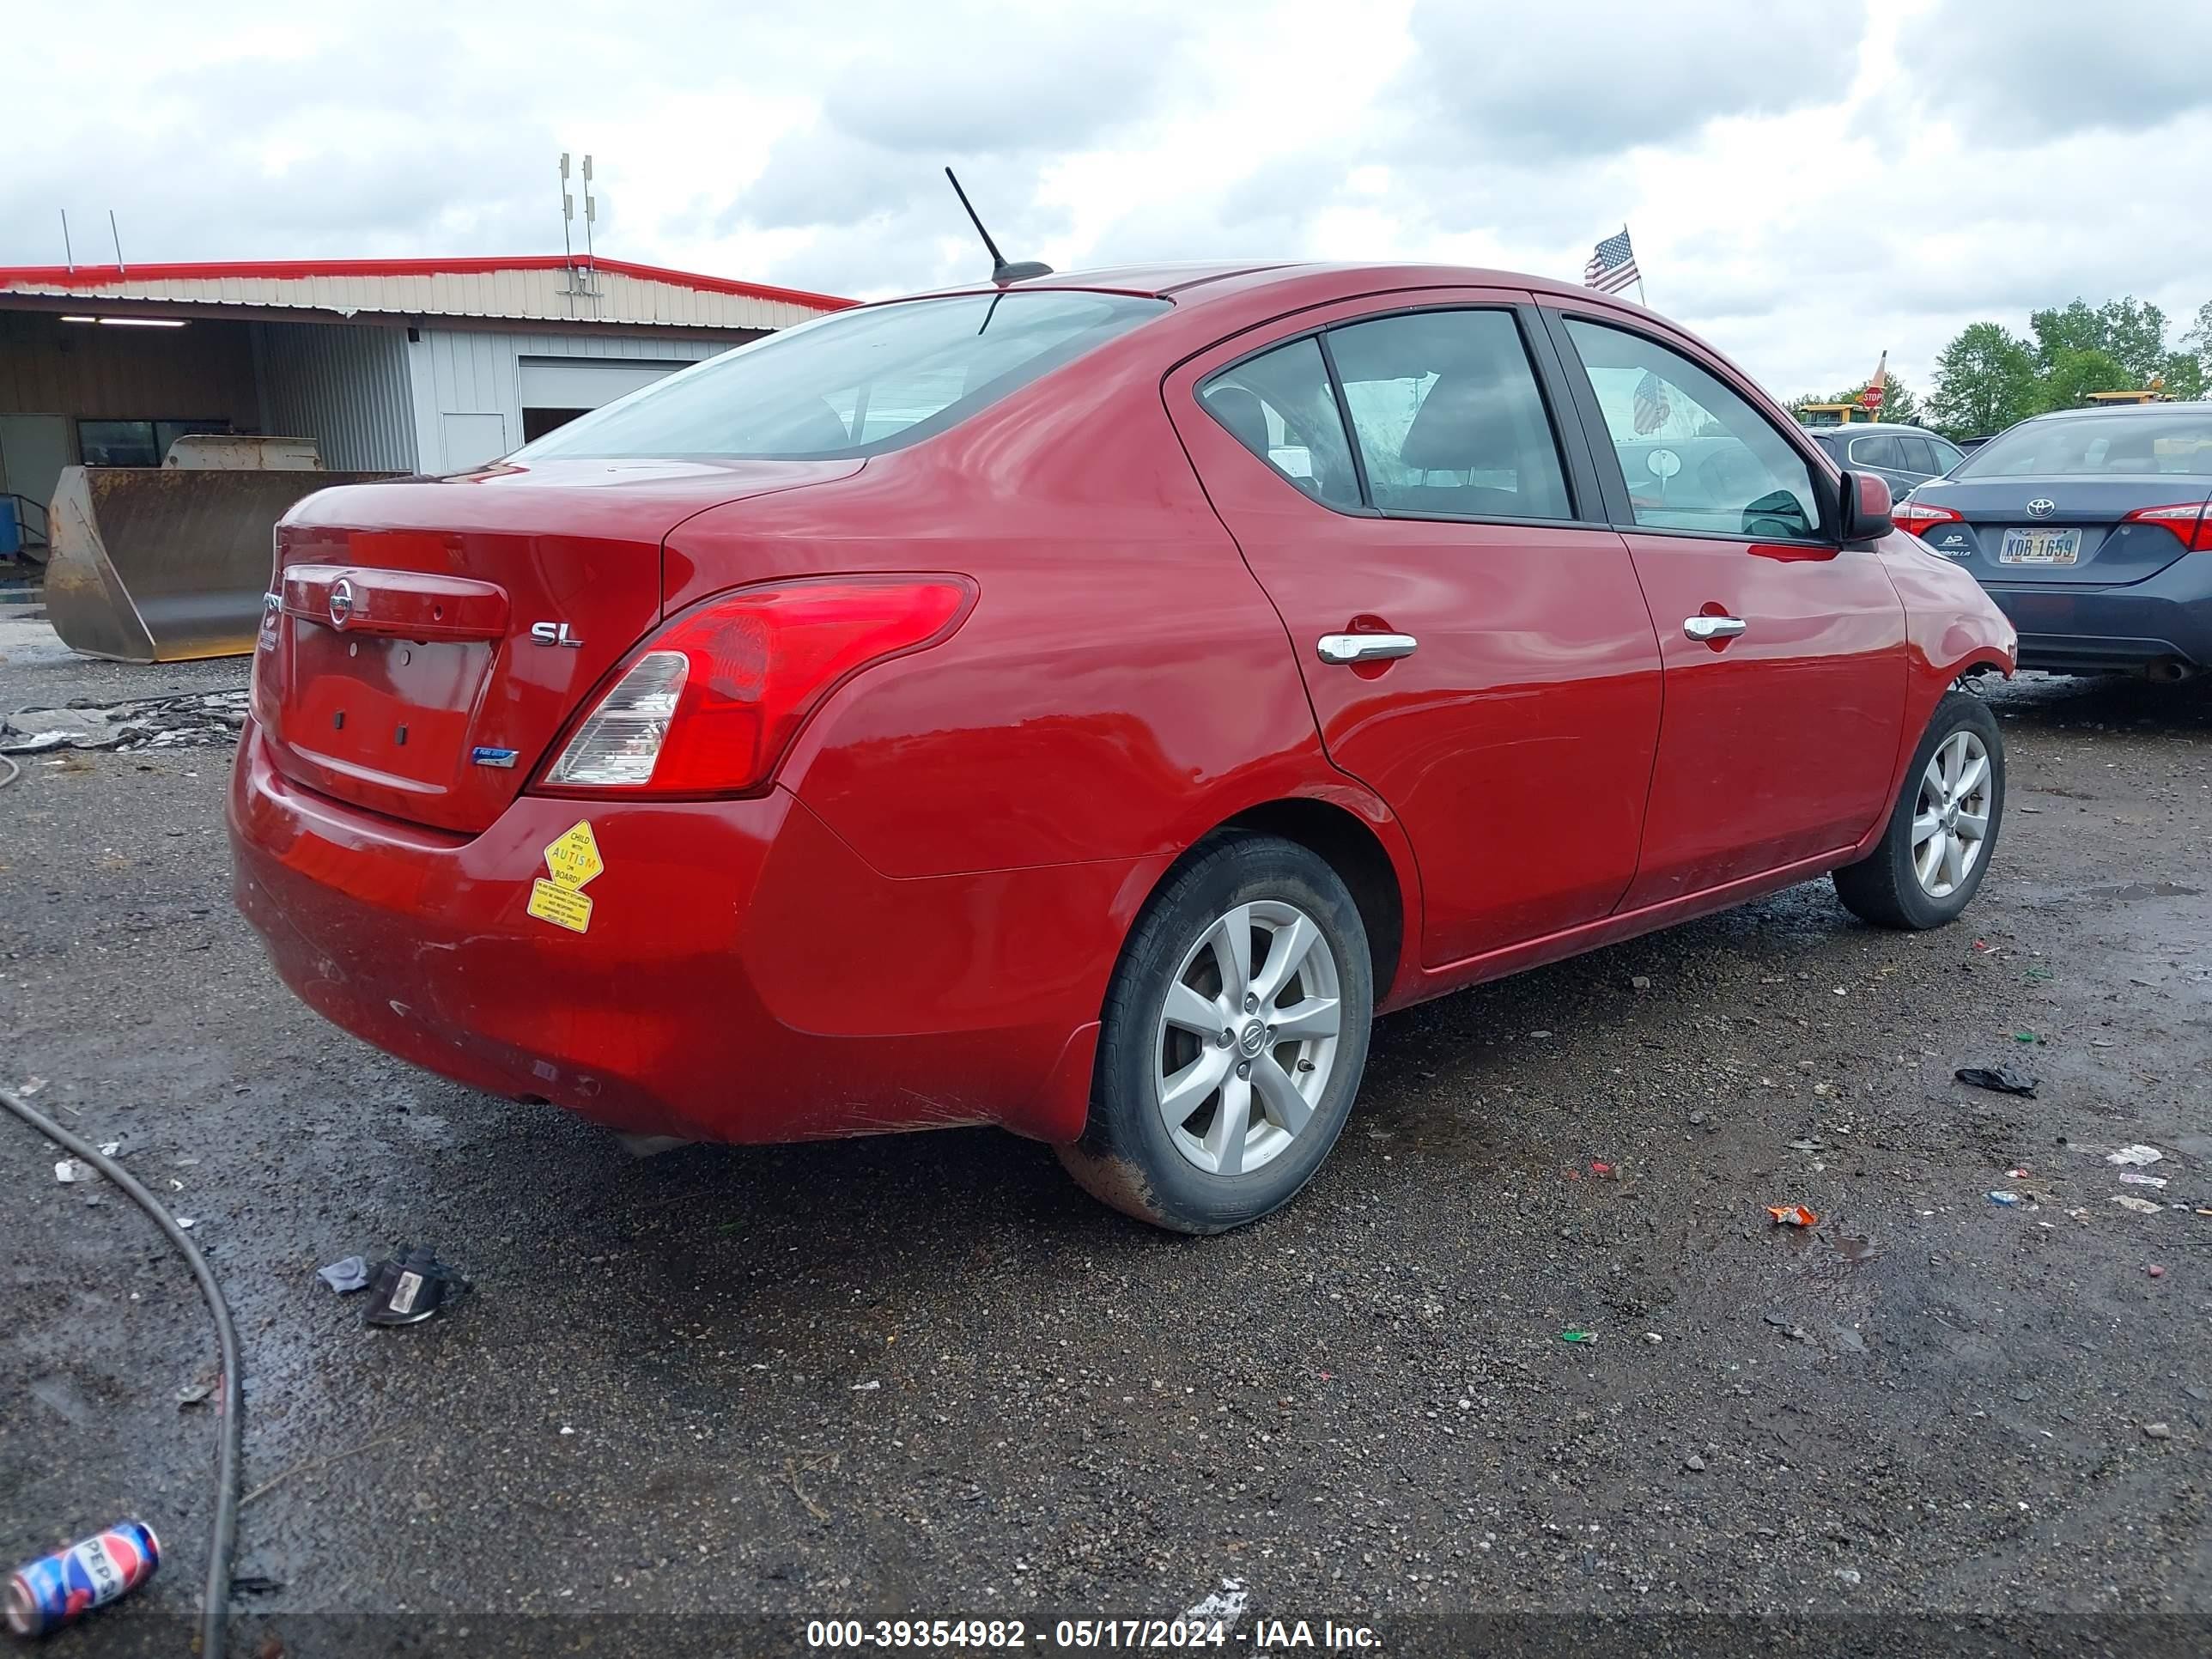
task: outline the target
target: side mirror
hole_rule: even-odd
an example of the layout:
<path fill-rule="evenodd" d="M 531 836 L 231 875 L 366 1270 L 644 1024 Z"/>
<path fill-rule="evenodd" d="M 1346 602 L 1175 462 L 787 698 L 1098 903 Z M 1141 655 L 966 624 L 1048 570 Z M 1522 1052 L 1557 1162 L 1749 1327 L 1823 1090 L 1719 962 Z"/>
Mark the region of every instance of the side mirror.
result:
<path fill-rule="evenodd" d="M 1893 496 L 1887 481 L 1875 473 L 1846 471 L 1843 476 L 1841 495 L 1842 517 L 1841 540 L 1847 544 L 1877 539 L 1893 530 Z"/>

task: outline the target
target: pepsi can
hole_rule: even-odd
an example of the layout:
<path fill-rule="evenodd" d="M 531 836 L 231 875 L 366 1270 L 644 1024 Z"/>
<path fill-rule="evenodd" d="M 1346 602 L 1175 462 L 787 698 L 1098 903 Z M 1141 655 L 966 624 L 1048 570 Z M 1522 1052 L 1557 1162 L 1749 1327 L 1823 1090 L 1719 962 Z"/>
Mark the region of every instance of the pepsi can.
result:
<path fill-rule="evenodd" d="M 141 1522 L 126 1520 L 55 1553 L 27 1564 L 13 1574 L 7 1589 L 6 1620 L 10 1630 L 19 1636 L 43 1635 L 136 1589 L 152 1577 L 160 1563 L 160 1542 L 151 1528 Z"/>

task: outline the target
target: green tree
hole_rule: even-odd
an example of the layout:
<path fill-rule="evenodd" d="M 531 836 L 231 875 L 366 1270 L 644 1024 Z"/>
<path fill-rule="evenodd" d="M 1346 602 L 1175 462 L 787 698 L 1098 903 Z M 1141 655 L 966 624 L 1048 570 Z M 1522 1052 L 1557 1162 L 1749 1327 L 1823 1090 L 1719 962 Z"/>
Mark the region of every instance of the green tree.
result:
<path fill-rule="evenodd" d="M 2033 312 L 2029 323 L 2036 340 L 2039 367 L 2046 376 L 2057 368 L 2063 353 L 2096 351 L 2119 363 L 2133 378 L 2127 386 L 2096 389 L 2142 389 L 2166 368 L 2169 354 L 2166 341 L 2166 320 L 2161 307 L 2127 295 L 2094 308 L 2078 297 L 2064 307 Z"/>
<path fill-rule="evenodd" d="M 2064 307 L 2046 308 L 2031 313 L 2030 323 L 2039 368 L 2046 371 L 2063 350 L 2102 349 L 2106 341 L 2099 313 L 2078 296 Z"/>
<path fill-rule="evenodd" d="M 2147 377 L 2140 377 L 2110 352 L 2095 349 L 2062 348 L 2039 384 L 2041 406 L 2048 410 L 2082 407 L 2089 392 L 2139 389 Z"/>
<path fill-rule="evenodd" d="M 2212 387 L 2212 301 L 2208 301 L 2196 312 L 2193 324 L 2181 337 L 2181 350 L 2170 358 L 2167 374 L 2169 396 L 2203 398 Z M 2176 388 L 2185 382 L 2194 388 L 2185 392 Z M 2194 365 L 2193 375 L 2184 364 Z"/>
<path fill-rule="evenodd" d="M 1945 347 L 1936 362 L 1935 388 L 1929 399 L 1929 414 L 1936 428 L 1958 440 L 1996 433 L 2045 407 L 2039 396 L 2036 358 L 2029 347 L 1996 322 L 1981 322 L 1969 326 Z"/>

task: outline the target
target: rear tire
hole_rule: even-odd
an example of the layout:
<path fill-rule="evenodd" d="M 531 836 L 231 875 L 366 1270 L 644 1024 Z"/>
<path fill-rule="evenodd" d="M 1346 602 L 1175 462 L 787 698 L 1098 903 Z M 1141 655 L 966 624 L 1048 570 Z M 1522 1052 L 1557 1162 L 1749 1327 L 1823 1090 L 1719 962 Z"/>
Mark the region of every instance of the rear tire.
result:
<path fill-rule="evenodd" d="M 1239 835 L 1218 841 L 1177 872 L 1149 905 L 1126 943 L 1106 997 L 1089 1118 L 1081 1140 L 1057 1151 L 1066 1168 L 1092 1195 L 1132 1216 L 1171 1231 L 1208 1235 L 1249 1223 L 1281 1206 L 1312 1176 L 1341 1132 L 1364 1067 L 1373 1006 L 1371 958 L 1361 915 L 1342 881 L 1325 861 L 1302 846 L 1274 837 Z"/>
<path fill-rule="evenodd" d="M 1845 907 L 1870 924 L 1900 930 L 1927 930 L 1953 921 L 1974 897 L 1995 849 L 2005 799 L 2005 761 L 1998 723 L 1981 697 L 1954 689 L 1941 700 L 1909 767 L 1883 838 L 1867 859 L 1833 872 L 1835 889 Z"/>

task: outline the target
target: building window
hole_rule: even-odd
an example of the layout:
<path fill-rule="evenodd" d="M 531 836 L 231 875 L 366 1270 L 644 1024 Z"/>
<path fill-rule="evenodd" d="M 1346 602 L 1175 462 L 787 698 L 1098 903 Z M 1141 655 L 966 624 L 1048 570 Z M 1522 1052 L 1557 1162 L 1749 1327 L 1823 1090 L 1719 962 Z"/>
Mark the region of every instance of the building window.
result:
<path fill-rule="evenodd" d="M 233 423 L 224 420 L 165 419 L 161 420 L 80 420 L 76 422 L 80 455 L 86 466 L 159 467 L 162 463 L 171 441 L 181 434 L 230 434 Z"/>

